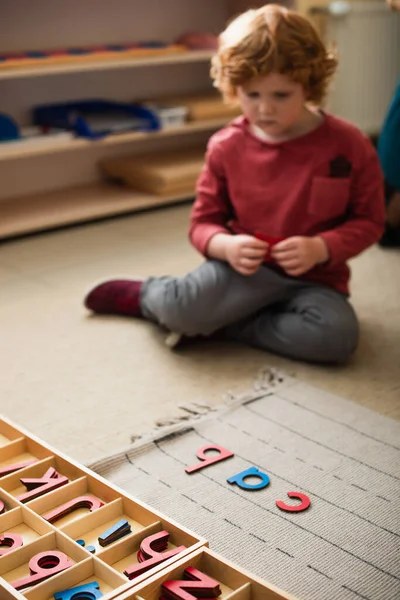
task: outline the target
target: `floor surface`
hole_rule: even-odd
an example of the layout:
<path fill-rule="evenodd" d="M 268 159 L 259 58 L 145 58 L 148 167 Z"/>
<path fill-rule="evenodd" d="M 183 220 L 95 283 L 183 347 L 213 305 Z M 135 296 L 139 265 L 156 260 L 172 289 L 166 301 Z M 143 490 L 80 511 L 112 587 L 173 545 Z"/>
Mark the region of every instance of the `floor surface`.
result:
<path fill-rule="evenodd" d="M 90 316 L 81 303 L 88 288 L 101 280 L 119 276 L 182 274 L 198 265 L 202 259 L 188 243 L 187 228 L 190 205 L 183 205 L 3 243 L 0 253 L 0 353 L 1 359 L 0 412 L 76 459 L 86 463 L 129 444 L 132 435 L 140 435 L 153 429 L 155 422 L 181 413 L 179 406 L 195 401 L 212 405 L 219 404 L 227 392 L 238 394 L 250 389 L 261 368 L 278 367 L 307 382 L 350 399 L 394 418 L 400 418 L 400 252 L 374 247 L 353 261 L 353 301 L 360 318 L 362 331 L 360 347 L 349 365 L 339 368 L 308 365 L 291 361 L 240 345 L 210 342 L 173 352 L 164 346 L 165 333 L 152 324 L 123 318 Z"/>

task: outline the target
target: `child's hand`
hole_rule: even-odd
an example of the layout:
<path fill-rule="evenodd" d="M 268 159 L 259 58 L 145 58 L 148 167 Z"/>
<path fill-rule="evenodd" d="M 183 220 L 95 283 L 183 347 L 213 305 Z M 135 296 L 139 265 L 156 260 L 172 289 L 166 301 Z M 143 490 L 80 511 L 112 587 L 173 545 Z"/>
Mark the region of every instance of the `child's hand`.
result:
<path fill-rule="evenodd" d="M 242 234 L 244 235 L 232 235 L 227 241 L 226 250 L 225 248 L 226 259 L 235 270 L 241 274 L 247 276 L 256 273 L 260 266 L 264 261 L 268 247 L 267 243 L 252 236 Z"/>
<path fill-rule="evenodd" d="M 271 256 L 284 270 L 289 276 L 299 276 L 305 273 L 311 269 L 317 264 L 325 262 L 329 259 L 329 252 L 324 240 L 320 237 L 310 237 L 294 236 L 276 244 L 271 250 Z"/>

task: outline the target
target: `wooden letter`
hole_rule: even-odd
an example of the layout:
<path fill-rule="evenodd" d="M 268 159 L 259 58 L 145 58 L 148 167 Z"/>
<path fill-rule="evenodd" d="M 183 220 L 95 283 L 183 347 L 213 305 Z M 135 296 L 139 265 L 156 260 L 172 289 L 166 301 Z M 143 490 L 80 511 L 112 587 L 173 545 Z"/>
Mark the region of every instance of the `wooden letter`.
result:
<path fill-rule="evenodd" d="M 221 593 L 220 587 L 218 582 L 200 571 L 192 567 L 187 567 L 184 572 L 184 580 L 168 580 L 162 584 L 162 589 L 166 599 L 187 600 L 196 600 L 199 598 L 217 598 Z"/>
<path fill-rule="evenodd" d="M 0 557 L 13 550 L 19 547 L 23 546 L 23 540 L 20 535 L 6 532 L 0 535 Z"/>
<path fill-rule="evenodd" d="M 288 492 L 287 495 L 291 498 L 296 498 L 302 501 L 297 505 L 288 505 L 282 501 L 278 500 L 276 503 L 277 507 L 281 510 L 289 512 L 300 512 L 306 510 L 310 506 L 311 502 L 308 496 L 302 493 L 298 492 Z"/>
<path fill-rule="evenodd" d="M 138 554 L 138 558 L 139 562 L 127 567 L 124 571 L 124 573 L 130 580 L 147 571 L 159 564 L 165 561 L 186 549 L 186 546 L 179 546 L 167 552 L 161 552 L 158 550 L 165 550 L 168 545 L 169 533 L 165 530 L 147 537 L 142 540 Z M 157 547 L 154 550 L 152 546 Z"/>
<path fill-rule="evenodd" d="M 103 595 L 100 589 L 98 582 L 94 581 L 93 582 L 65 590 L 58 592 L 54 594 L 54 600 L 96 600 L 102 597 Z"/>
<path fill-rule="evenodd" d="M 226 449 L 221 446 L 214 444 L 209 444 L 204 446 L 197 450 L 196 455 L 198 459 L 202 462 L 187 468 L 185 470 L 188 474 L 199 470 L 217 462 L 222 461 L 235 455 L 232 452 Z M 216 455 L 206 455 L 206 451 L 214 450 L 219 453 Z"/>
<path fill-rule="evenodd" d="M 250 467 L 250 468 L 235 475 L 227 479 L 228 483 L 232 484 L 236 483 L 241 489 L 248 490 L 257 490 L 265 488 L 270 482 L 268 475 L 260 471 L 255 467 Z M 260 483 L 252 485 L 245 482 L 245 477 L 256 477 L 261 479 Z"/>
<path fill-rule="evenodd" d="M 98 499 L 91 496 L 82 496 L 74 499 L 57 508 L 42 516 L 46 520 L 51 523 L 52 523 L 77 509 L 82 508 L 88 508 L 91 513 L 105 504 Z"/>
<path fill-rule="evenodd" d="M 86 584 L 58 592 L 54 594 L 54 600 L 96 600 L 103 596 L 98 583 L 94 581 L 88 584 Z"/>
<path fill-rule="evenodd" d="M 31 575 L 11 583 L 11 584 L 15 589 L 20 590 L 42 582 L 56 574 L 69 568 L 74 564 L 64 553 L 57 551 L 50 550 L 38 554 L 31 558 L 29 562 L 29 567 Z"/>
<path fill-rule="evenodd" d="M 131 533 L 131 527 L 128 521 L 122 519 L 115 524 L 98 537 L 99 544 L 103 547 L 108 545 L 128 534 Z"/>
<path fill-rule="evenodd" d="M 37 460 L 33 460 L 24 462 L 19 463 L 15 463 L 10 465 L 0 467 L 0 477 L 2 477 L 17 471 L 37 462 Z"/>
<path fill-rule="evenodd" d="M 70 482 L 67 477 L 61 475 L 53 468 L 49 468 L 41 478 L 21 478 L 21 482 L 29 491 L 17 497 L 17 500 L 23 503 L 28 502 L 44 494 L 54 490 Z"/>

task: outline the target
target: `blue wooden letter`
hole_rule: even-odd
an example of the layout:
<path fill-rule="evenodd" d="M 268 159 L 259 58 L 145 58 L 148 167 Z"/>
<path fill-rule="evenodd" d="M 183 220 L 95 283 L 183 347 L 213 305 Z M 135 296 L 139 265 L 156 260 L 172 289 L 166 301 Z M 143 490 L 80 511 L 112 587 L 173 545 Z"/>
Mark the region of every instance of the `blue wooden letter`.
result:
<path fill-rule="evenodd" d="M 227 479 L 228 483 L 232 484 L 236 483 L 239 487 L 245 490 L 257 490 L 265 488 L 270 483 L 270 479 L 268 475 L 260 471 L 255 467 L 250 467 L 250 468 L 239 473 Z M 261 479 L 260 483 L 251 485 L 246 483 L 244 479 L 248 477 L 257 477 Z"/>
<path fill-rule="evenodd" d="M 111 543 L 128 534 L 131 533 L 131 526 L 127 520 L 120 520 L 115 524 L 98 537 L 98 541 L 102 547 L 106 546 Z"/>
<path fill-rule="evenodd" d="M 54 594 L 55 600 L 96 600 L 102 597 L 103 595 L 99 588 L 99 584 L 95 581 L 91 582 L 91 583 L 61 591 Z"/>

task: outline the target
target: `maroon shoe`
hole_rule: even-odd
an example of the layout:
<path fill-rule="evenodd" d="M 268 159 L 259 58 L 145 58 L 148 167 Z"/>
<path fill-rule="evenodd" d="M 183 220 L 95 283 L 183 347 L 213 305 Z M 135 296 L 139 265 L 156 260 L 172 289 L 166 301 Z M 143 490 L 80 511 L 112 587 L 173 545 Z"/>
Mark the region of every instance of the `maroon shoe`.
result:
<path fill-rule="evenodd" d="M 140 294 L 143 281 L 131 280 L 112 280 L 103 283 L 92 289 L 86 297 L 84 301 L 85 307 L 99 314 L 113 314 L 136 317 L 142 316 L 140 305 Z"/>

